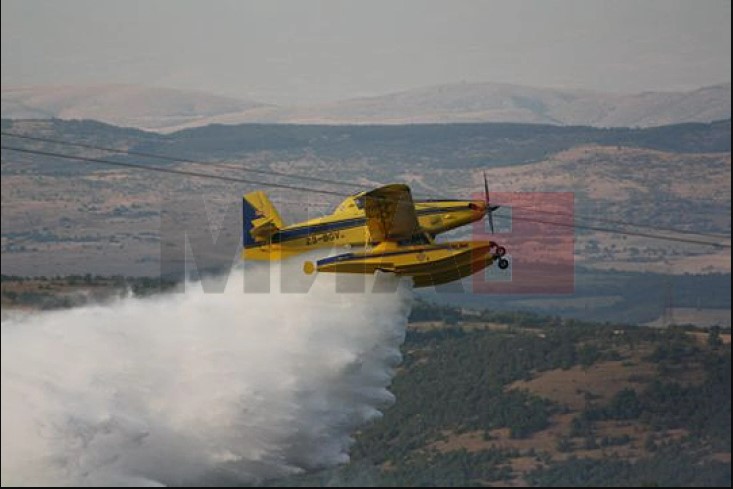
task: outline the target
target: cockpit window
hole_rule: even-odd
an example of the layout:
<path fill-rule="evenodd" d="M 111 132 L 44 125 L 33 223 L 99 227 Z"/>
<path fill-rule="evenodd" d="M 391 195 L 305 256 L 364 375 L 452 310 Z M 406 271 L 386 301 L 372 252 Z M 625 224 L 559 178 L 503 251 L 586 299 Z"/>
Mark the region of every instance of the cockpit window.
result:
<path fill-rule="evenodd" d="M 364 208 L 365 202 L 365 197 L 363 196 L 350 198 L 345 200 L 339 204 L 333 212 L 335 213 L 346 212 L 349 210 L 353 210 L 354 207 L 361 210 Z"/>

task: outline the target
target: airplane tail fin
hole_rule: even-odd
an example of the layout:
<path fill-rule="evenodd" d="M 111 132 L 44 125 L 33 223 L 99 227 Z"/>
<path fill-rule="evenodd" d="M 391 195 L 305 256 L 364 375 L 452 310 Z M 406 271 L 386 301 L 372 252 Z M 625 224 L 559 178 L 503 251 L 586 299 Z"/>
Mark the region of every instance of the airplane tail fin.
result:
<path fill-rule="evenodd" d="M 243 198 L 243 242 L 244 246 L 252 245 L 265 242 L 275 233 L 284 226 L 282 219 L 274 206 L 265 193 L 260 191 L 245 194 Z"/>

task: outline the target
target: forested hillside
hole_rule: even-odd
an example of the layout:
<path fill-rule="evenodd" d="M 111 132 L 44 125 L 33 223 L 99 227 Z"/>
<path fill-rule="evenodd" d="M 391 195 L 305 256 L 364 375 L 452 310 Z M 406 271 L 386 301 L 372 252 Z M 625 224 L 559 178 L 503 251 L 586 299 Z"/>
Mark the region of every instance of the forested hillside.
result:
<path fill-rule="evenodd" d="M 381 419 L 357 435 L 350 464 L 341 468 L 275 482 L 294 485 L 343 484 L 454 486 L 505 485 L 570 486 L 657 485 L 730 486 L 731 355 L 729 334 L 714 330 L 708 333 L 681 329 L 659 330 L 619 325 L 605 325 L 516 313 L 476 313 L 422 304 L 414 310 L 412 326 L 404 346 L 405 360 L 392 387 L 397 399 Z"/>

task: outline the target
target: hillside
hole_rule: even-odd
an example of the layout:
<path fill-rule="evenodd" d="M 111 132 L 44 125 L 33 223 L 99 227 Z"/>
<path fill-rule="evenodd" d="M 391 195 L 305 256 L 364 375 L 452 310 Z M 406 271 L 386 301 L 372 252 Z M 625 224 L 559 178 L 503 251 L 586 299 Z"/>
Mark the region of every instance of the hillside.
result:
<path fill-rule="evenodd" d="M 14 119 L 35 118 L 93 119 L 113 124 L 166 132 L 212 124 L 268 123 L 327 124 L 398 124 L 476 122 L 506 122 L 559 125 L 582 125 L 598 127 L 648 127 L 691 122 L 707 122 L 731 118 L 731 83 L 722 84 L 685 92 L 647 92 L 635 94 L 623 94 L 573 89 L 556 89 L 494 83 L 457 83 L 415 89 L 373 97 L 352 99 L 311 106 L 278 106 L 191 91 L 124 85 L 81 87 L 32 87 L 2 88 L 2 117 Z"/>
<path fill-rule="evenodd" d="M 159 130 L 174 126 L 185 125 L 208 118 L 232 113 L 246 114 L 269 106 L 265 104 L 193 91 L 128 85 L 105 85 L 88 87 L 70 86 L 2 88 L 2 117 L 17 119 L 39 118 L 80 119 L 93 119 L 120 126 L 127 126 L 151 130 Z"/>
<path fill-rule="evenodd" d="M 620 326 L 607 326 L 511 313 L 493 314 L 417 305 L 404 348 L 405 360 L 391 388 L 398 399 L 382 418 L 357 435 L 350 464 L 339 469 L 274 481 L 273 485 L 303 485 L 472 486 L 723 486 L 730 486 L 730 333 L 665 330 Z"/>
<path fill-rule="evenodd" d="M 618 94 L 567 89 L 552 89 L 493 83 L 459 83 L 417 89 L 375 97 L 356 99 L 292 111 L 282 118 L 286 122 L 361 123 L 391 123 L 395 124 L 441 122 L 508 122 L 571 125 L 586 125 L 600 127 L 645 127 L 687 122 L 706 122 L 729 118 L 731 113 L 730 84 L 724 84 L 686 92 L 648 92 L 637 94 Z"/>
<path fill-rule="evenodd" d="M 572 193 L 576 224 L 594 224 L 590 217 L 725 235 L 730 235 L 730 121 L 639 129 L 606 129 L 520 124 L 473 124 L 390 126 L 249 125 L 194 128 L 165 136 L 91 121 L 34 120 L 1 122 L 4 131 L 196 160 L 203 164 L 163 160 L 3 137 L 3 145 L 179 169 L 254 180 L 264 184 L 249 184 L 157 174 L 2 151 L 2 265 L 4 273 L 21 275 L 96 274 L 155 275 L 160 273 L 162 207 L 181 209 L 180 224 L 210 242 L 208 218 L 220 223 L 231 248 L 218 264 L 226 267 L 238 253 L 241 228 L 240 195 L 275 180 L 266 175 L 247 173 L 245 169 L 293 174 L 293 179 L 278 178 L 277 182 L 346 194 L 354 187 L 311 183 L 299 176 L 336 179 L 366 188 L 397 181 L 409 183 L 417 198 L 472 196 L 481 190 L 482 171 L 487 172 L 496 201 L 505 204 L 497 213 L 497 239 L 508 245 L 515 265 L 534 270 L 554 259 L 554 250 L 532 239 L 512 238 L 509 225 L 516 199 L 546 192 Z M 695 324 L 725 324 L 730 321 L 730 250 L 580 229 L 574 232 L 574 293 L 569 295 L 504 297 L 491 294 L 438 294 L 449 301 L 471 301 L 471 306 L 501 308 L 557 311 L 565 316 L 599 320 L 613 318 L 626 321 L 653 322 L 660 319 L 666 276 L 675 275 L 676 307 L 689 309 L 678 313 Z M 325 214 L 337 204 L 340 197 L 290 190 L 268 189 L 287 223 Z M 533 217 L 548 220 L 557 216 L 546 212 L 569 212 L 568 206 L 550 209 L 544 200 Z M 480 237 L 487 229 L 465 227 L 451 235 L 455 238 Z"/>

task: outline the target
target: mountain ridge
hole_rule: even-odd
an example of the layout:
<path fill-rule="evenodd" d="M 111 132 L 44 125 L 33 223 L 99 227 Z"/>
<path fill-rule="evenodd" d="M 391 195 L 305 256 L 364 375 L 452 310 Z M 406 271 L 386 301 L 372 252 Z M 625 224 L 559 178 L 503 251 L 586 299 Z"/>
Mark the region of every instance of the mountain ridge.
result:
<path fill-rule="evenodd" d="M 198 91 L 130 85 L 106 85 L 83 87 L 15 87 L 2 89 L 2 117 L 13 119 L 42 118 L 87 119 L 167 133 L 183 129 L 214 124 L 269 123 L 316 124 L 390 124 L 481 122 L 509 122 L 560 125 L 586 125 L 596 127 L 651 127 L 689 122 L 709 122 L 731 118 L 731 83 L 727 82 L 682 92 L 644 92 L 633 94 L 621 94 L 581 89 L 545 88 L 489 82 L 475 83 L 463 82 L 424 87 L 375 96 L 356 98 L 315 105 L 287 107 L 205 93 Z"/>

